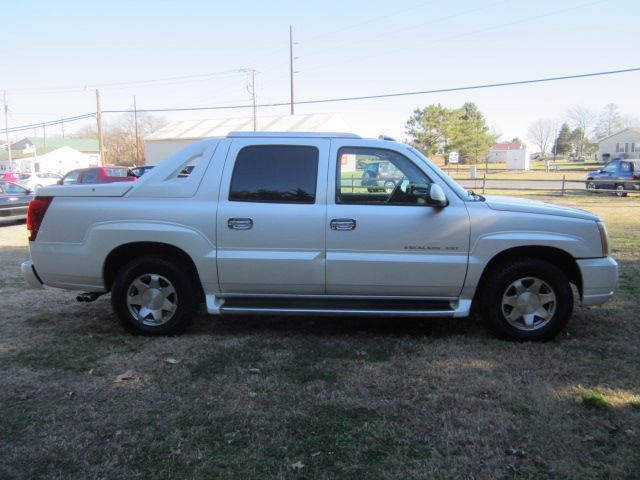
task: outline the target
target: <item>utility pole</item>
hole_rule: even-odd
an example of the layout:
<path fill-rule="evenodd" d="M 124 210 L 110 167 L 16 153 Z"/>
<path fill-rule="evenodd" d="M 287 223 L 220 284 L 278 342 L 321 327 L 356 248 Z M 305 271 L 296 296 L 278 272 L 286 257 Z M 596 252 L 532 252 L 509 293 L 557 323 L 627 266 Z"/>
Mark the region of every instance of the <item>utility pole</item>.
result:
<path fill-rule="evenodd" d="M 139 136 L 138 129 L 137 112 L 136 99 L 135 94 L 133 98 L 134 102 L 134 112 L 135 134 L 136 156 L 136 166 L 140 166 L 140 159 Z"/>
<path fill-rule="evenodd" d="M 251 83 L 246 85 L 248 86 L 246 88 L 248 93 L 252 94 L 253 114 L 253 130 L 257 132 L 257 98 L 256 91 L 255 78 L 256 70 L 252 68 L 247 68 L 245 69 L 241 69 L 240 71 L 252 74 L 251 75 Z"/>
<path fill-rule="evenodd" d="M 8 107 L 6 97 L 6 91 L 5 89 L 3 98 L 4 106 L 5 131 L 7 148 L 9 161 L 9 170 L 13 172 L 13 164 L 11 147 L 9 139 L 8 126 Z"/>
<path fill-rule="evenodd" d="M 289 30 L 290 43 L 289 48 L 290 46 L 290 114 L 294 116 L 294 81 L 293 58 L 294 60 L 293 53 L 293 28 L 291 24 Z"/>
<path fill-rule="evenodd" d="M 99 154 L 100 156 L 99 165 L 104 165 L 104 147 L 103 140 L 102 119 L 100 101 L 100 94 L 98 89 L 96 89 L 96 96 L 97 118 L 97 122 L 99 142 Z"/>

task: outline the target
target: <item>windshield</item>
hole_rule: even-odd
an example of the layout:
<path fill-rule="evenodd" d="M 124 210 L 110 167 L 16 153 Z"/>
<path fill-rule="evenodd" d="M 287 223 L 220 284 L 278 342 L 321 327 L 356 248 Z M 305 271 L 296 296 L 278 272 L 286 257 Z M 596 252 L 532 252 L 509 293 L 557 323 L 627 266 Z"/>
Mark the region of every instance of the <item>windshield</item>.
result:
<path fill-rule="evenodd" d="M 469 193 L 445 172 L 440 169 L 418 150 L 413 147 L 409 146 L 409 150 L 413 153 L 419 158 L 430 166 L 434 171 L 459 197 L 464 200 L 471 200 L 472 198 Z"/>

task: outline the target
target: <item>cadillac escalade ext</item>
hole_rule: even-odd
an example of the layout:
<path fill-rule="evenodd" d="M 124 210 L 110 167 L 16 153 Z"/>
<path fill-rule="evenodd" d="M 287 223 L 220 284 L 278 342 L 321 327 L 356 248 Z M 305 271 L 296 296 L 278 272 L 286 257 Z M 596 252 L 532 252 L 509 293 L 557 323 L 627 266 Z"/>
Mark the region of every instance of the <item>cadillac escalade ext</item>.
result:
<path fill-rule="evenodd" d="M 582 306 L 602 304 L 614 295 L 618 265 L 609 255 L 607 229 L 596 215 L 582 210 L 516 198 L 486 197 L 467 192 L 413 147 L 395 141 L 366 139 L 352 134 L 306 133 L 232 133 L 226 137 L 196 142 L 158 165 L 135 182 L 43 187 L 28 208 L 31 260 L 22 263 L 22 272 L 29 284 L 82 291 L 79 300 L 90 301 L 109 291 L 114 310 L 126 329 L 143 334 L 173 334 L 185 329 L 203 301 L 210 314 L 353 315 L 399 317 L 466 317 L 474 304 L 496 334 L 518 340 L 546 340 L 560 331 L 572 315 L 575 285 Z M 383 170 L 398 172 L 400 180 L 390 189 L 371 189 L 352 172 L 342 172 L 350 165 L 364 165 L 375 161 Z M 352 183 L 343 181 L 343 173 L 351 175 Z M 180 175 L 190 165 L 191 175 Z"/>

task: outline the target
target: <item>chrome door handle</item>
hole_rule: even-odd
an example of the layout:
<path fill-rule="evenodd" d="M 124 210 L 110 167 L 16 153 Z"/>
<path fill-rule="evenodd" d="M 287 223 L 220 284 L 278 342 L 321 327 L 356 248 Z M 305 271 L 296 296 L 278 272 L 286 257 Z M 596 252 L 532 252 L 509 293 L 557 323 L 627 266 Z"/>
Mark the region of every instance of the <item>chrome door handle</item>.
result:
<path fill-rule="evenodd" d="M 253 224 L 253 220 L 250 218 L 230 218 L 227 223 L 229 229 L 240 230 L 248 230 L 252 228 Z"/>
<path fill-rule="evenodd" d="M 352 219 L 341 218 L 337 219 L 332 219 L 330 222 L 330 229 L 338 231 L 343 231 L 354 230 L 356 227 L 356 220 Z"/>

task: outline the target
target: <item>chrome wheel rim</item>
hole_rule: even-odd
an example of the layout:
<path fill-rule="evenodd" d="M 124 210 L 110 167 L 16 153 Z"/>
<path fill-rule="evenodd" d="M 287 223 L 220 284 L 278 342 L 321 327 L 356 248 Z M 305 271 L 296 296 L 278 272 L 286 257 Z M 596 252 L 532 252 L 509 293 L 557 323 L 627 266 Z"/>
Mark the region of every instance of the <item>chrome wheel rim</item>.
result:
<path fill-rule="evenodd" d="M 384 186 L 386 194 L 387 193 L 392 193 L 396 186 L 394 182 L 393 182 L 387 181 Z"/>
<path fill-rule="evenodd" d="M 151 326 L 158 326 L 166 323 L 173 317 L 176 311 L 178 303 L 178 299 L 176 291 L 170 281 L 161 275 L 157 274 L 144 274 L 135 279 L 130 285 L 127 291 L 127 306 L 130 313 L 136 321 L 144 325 Z"/>
<path fill-rule="evenodd" d="M 593 182 L 587 184 L 587 190 L 595 190 L 596 188 L 596 187 L 595 183 L 591 183 Z"/>
<path fill-rule="evenodd" d="M 617 186 L 616 187 L 616 195 L 619 196 L 623 196 L 625 192 L 624 191 L 624 187 L 623 185 L 619 185 Z"/>
<path fill-rule="evenodd" d="M 536 277 L 524 277 L 513 282 L 506 288 L 501 301 L 502 314 L 508 323 L 519 330 L 532 331 L 544 327 L 552 318 L 556 310 L 557 302 L 555 293 L 548 283 Z"/>

